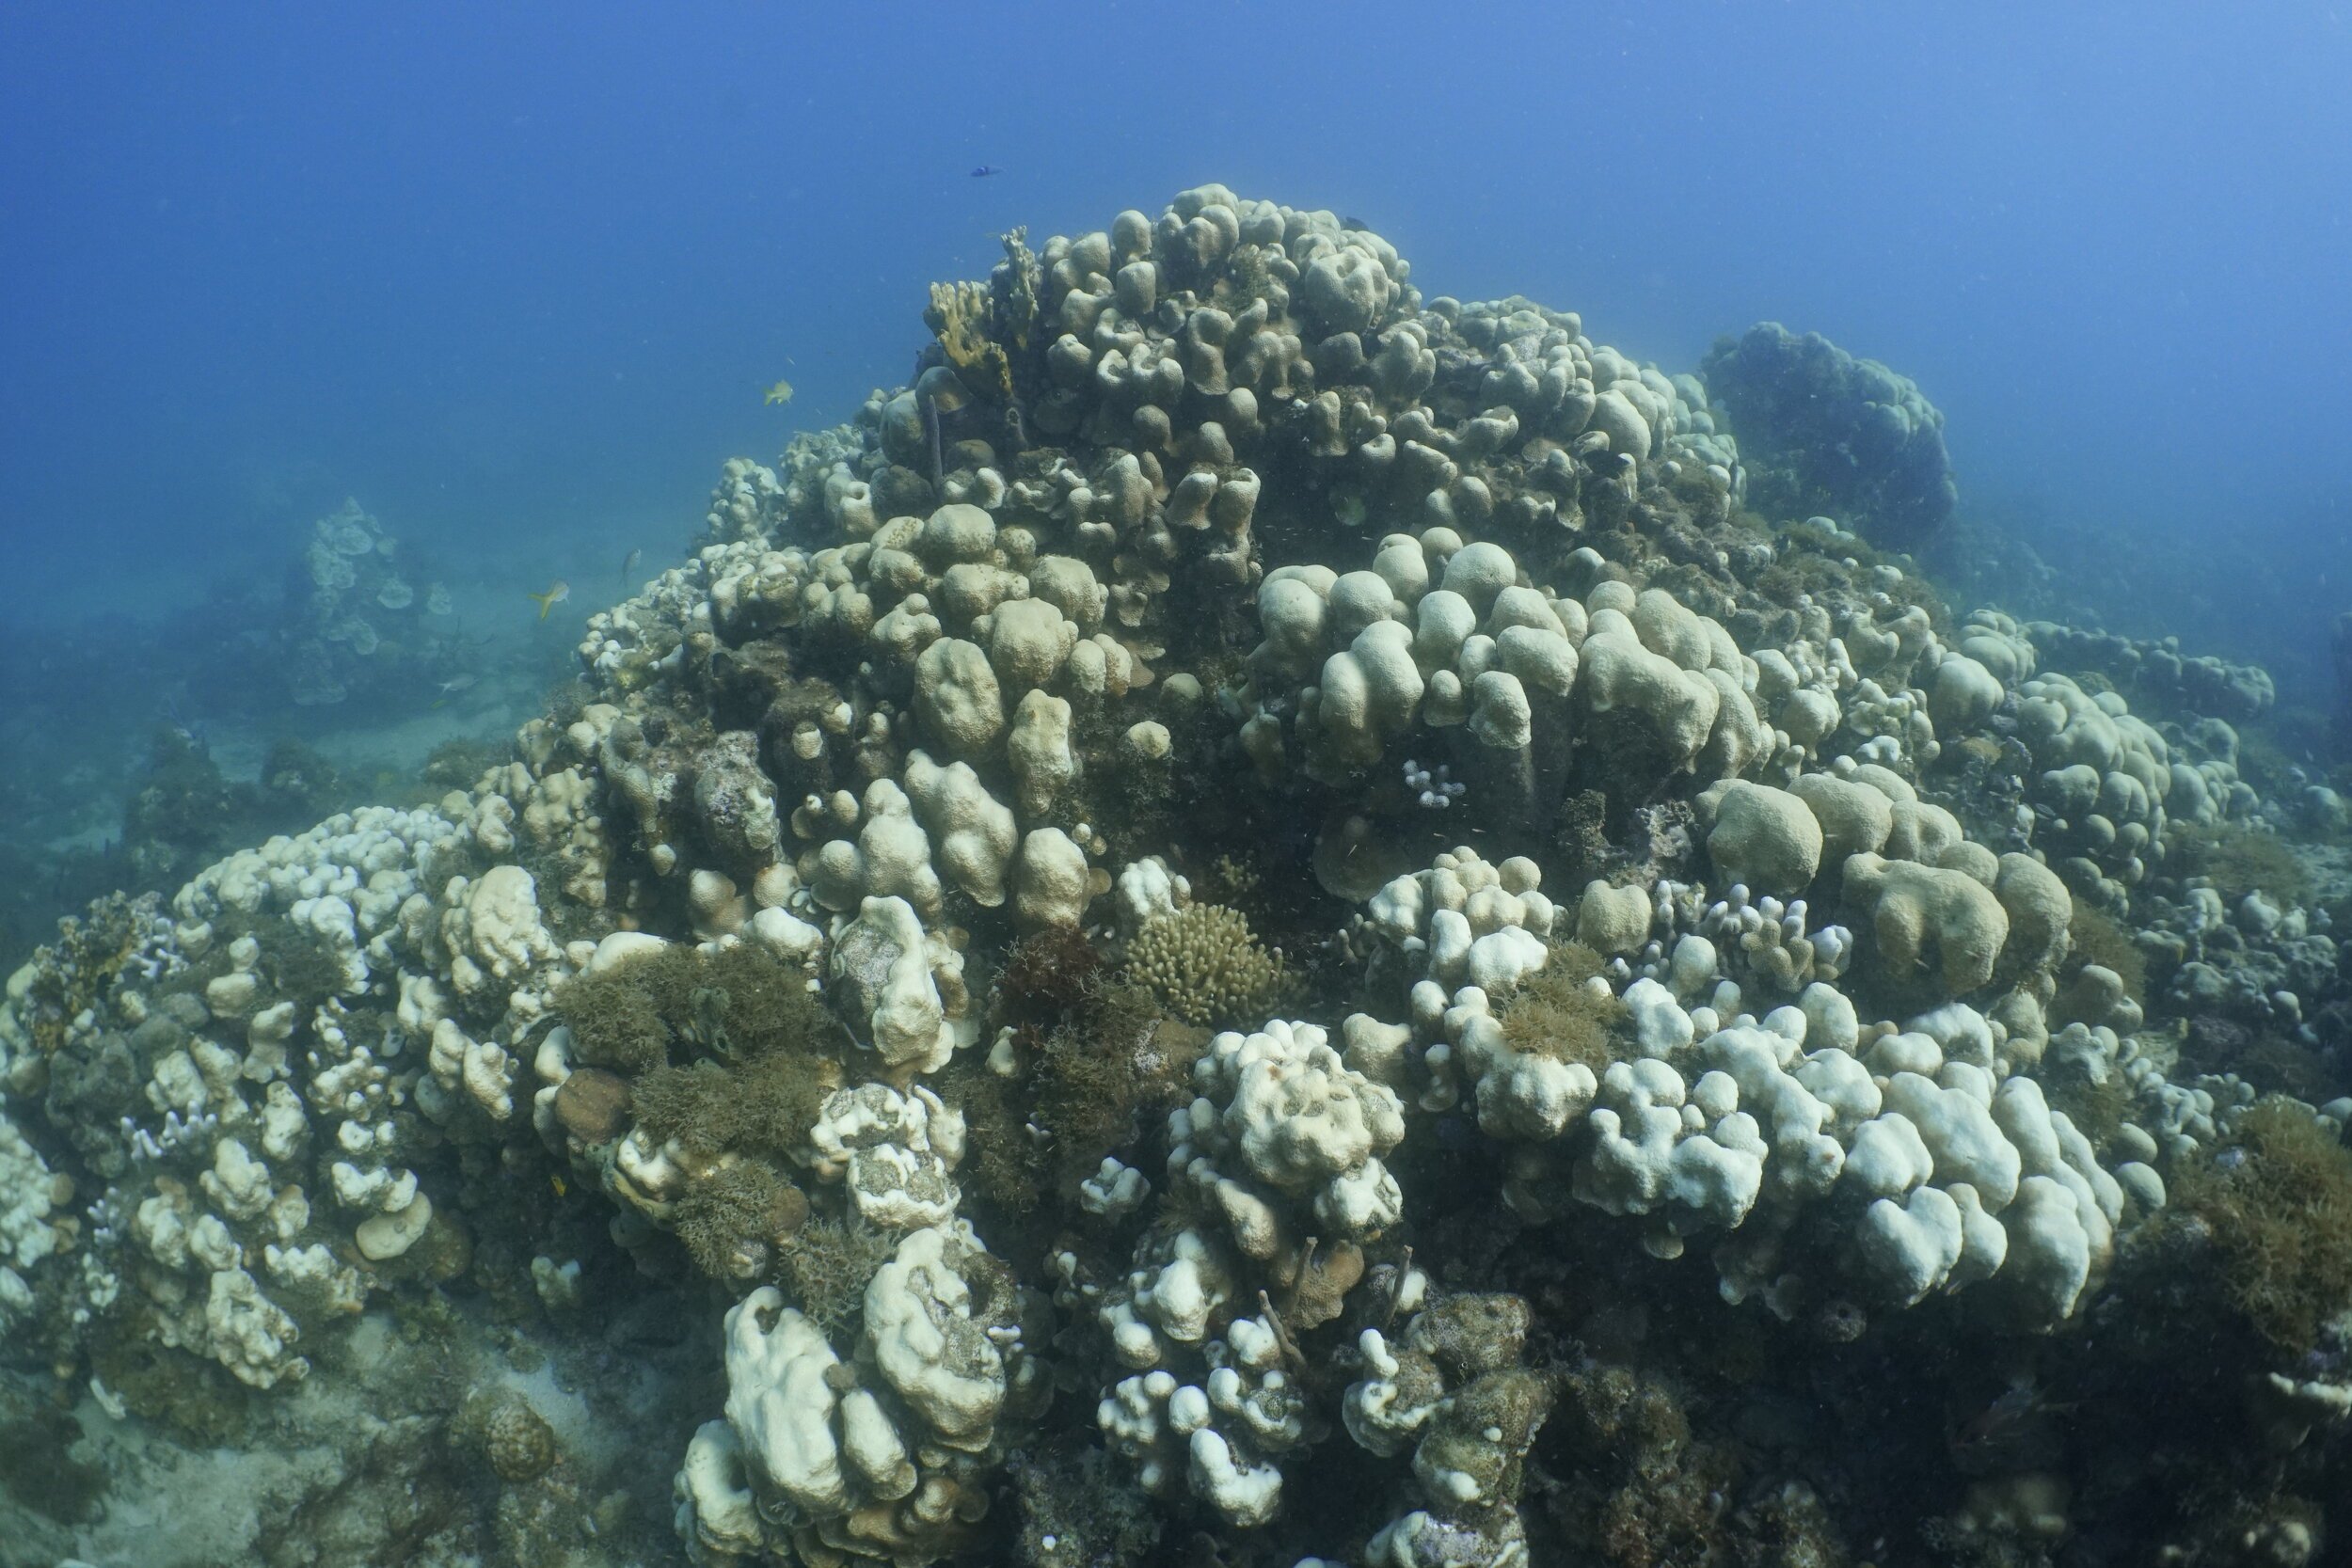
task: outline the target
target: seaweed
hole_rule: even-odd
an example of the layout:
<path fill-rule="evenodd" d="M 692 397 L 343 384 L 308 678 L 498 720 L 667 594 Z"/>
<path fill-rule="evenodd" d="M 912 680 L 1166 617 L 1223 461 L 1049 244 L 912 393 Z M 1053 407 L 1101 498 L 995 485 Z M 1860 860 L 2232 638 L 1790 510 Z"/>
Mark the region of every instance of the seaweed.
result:
<path fill-rule="evenodd" d="M 1614 995 L 1587 987 L 1586 981 L 1603 972 L 1601 956 L 1578 942 L 1555 943 L 1544 967 L 1525 982 L 1519 991 L 1504 1004 L 1498 1018 L 1504 1039 L 1517 1051 L 1585 1065 L 1597 1074 L 1630 1053 L 1626 1005 Z"/>
<path fill-rule="evenodd" d="M 98 1517 L 100 1500 L 107 1486 L 103 1468 L 72 1458 L 68 1449 L 84 1436 L 79 1421 L 66 1412 L 36 1407 L 25 1417 L 0 1424 L 0 1488 L 18 1503 L 62 1524 L 83 1524 Z"/>
<path fill-rule="evenodd" d="M 2130 933 L 2109 914 L 2077 895 L 2070 895 L 2072 905 L 2069 927 L 2070 944 L 2063 974 L 2070 980 L 2089 964 L 2106 968 L 2122 979 L 2126 995 L 2144 1004 L 2148 995 L 2147 959 Z"/>
<path fill-rule="evenodd" d="M 767 1268 L 771 1247 L 784 1243 L 802 1227 L 808 1216 L 807 1196 L 764 1160 L 727 1160 L 690 1185 L 675 1204 L 672 1227 L 691 1259 L 706 1275 L 720 1280 L 755 1277 Z"/>
<path fill-rule="evenodd" d="M 896 1250 L 893 1238 L 855 1218 L 845 1220 L 821 1217 L 809 1221 L 783 1242 L 777 1253 L 777 1271 L 786 1291 L 797 1307 L 831 1338 L 840 1338 L 860 1320 L 866 1288 Z"/>
<path fill-rule="evenodd" d="M 2280 906 L 2308 903 L 2312 894 L 2309 873 L 2291 847 L 2273 831 L 2232 820 L 2209 826 L 2196 823 L 2175 823 L 2167 835 L 2168 857 L 2183 878 L 2203 878 L 2232 905 L 2257 890 Z"/>
<path fill-rule="evenodd" d="M 739 942 L 706 954 L 695 950 L 694 974 L 687 990 L 687 1012 L 707 1027 L 714 1021 L 723 1032 L 727 1053 L 739 1059 L 755 1059 L 776 1052 L 801 1050 L 827 1037 L 835 1027 L 802 970 L 778 959 L 753 943 Z M 702 991 L 716 992 L 716 996 L 696 997 Z"/>
<path fill-rule="evenodd" d="M 657 1002 L 654 983 L 670 962 L 667 954 L 655 954 L 576 975 L 563 982 L 554 992 L 553 1006 L 568 1026 L 580 1061 L 627 1075 L 642 1074 L 666 1063 L 670 1036 Z"/>
<path fill-rule="evenodd" d="M 1036 1208 L 1046 1176 L 1041 1141 L 1028 1133 L 1018 1084 L 995 1072 L 977 1053 L 965 1053 L 950 1064 L 938 1078 L 938 1092 L 963 1117 L 967 1131 L 967 1155 L 959 1179 L 967 1180 L 976 1195 L 1006 1214 L 1023 1214 Z"/>
<path fill-rule="evenodd" d="M 1032 1119 L 1045 1135 L 1051 1152 L 1048 1178 L 1056 1194 L 1066 1194 L 1096 1169 L 1103 1156 L 1133 1139 L 1143 1117 L 1169 1109 L 1188 1099 L 1192 1065 L 1207 1048 L 1209 1032 L 1164 1016 L 1148 990 L 1132 984 L 1097 986 L 1079 1016 L 1044 1040 Z"/>
<path fill-rule="evenodd" d="M 2328 1324 L 2352 1307 L 2352 1154 L 2309 1108 L 2289 1099 L 2261 1100 L 2235 1118 L 2229 1140 L 2202 1149 L 2178 1172 L 2172 1186 L 2173 1207 L 2206 1223 L 2222 1262 L 2221 1274 L 2233 1301 L 2254 1329 L 2274 1345 L 2294 1354 L 2316 1348 Z"/>
<path fill-rule="evenodd" d="M 176 1435 L 200 1448 L 229 1446 L 246 1431 L 253 1407 L 253 1393 L 220 1365 L 168 1350 L 148 1324 L 135 1320 L 122 1332 L 102 1336 L 91 1345 L 91 1373 L 135 1415 L 169 1429 Z"/>
<path fill-rule="evenodd" d="M 810 1059 L 796 1053 L 777 1052 L 737 1066 L 708 1061 L 656 1068 L 632 1083 L 630 1102 L 639 1129 L 656 1145 L 674 1142 L 688 1154 L 707 1158 L 731 1150 L 787 1152 L 803 1144 L 820 1113 L 824 1098 L 837 1085 L 838 1073 L 830 1061 Z"/>
<path fill-rule="evenodd" d="M 570 1028 L 580 1061 L 628 1075 L 648 1072 L 679 1056 L 750 1062 L 775 1053 L 803 1051 L 830 1037 L 835 1027 L 803 972 L 751 943 L 736 943 L 709 951 L 679 943 L 637 955 L 566 980 L 555 992 L 554 1007 Z"/>
<path fill-rule="evenodd" d="M 350 983 L 339 944 L 324 932 L 289 921 L 284 931 L 276 933 L 263 947 L 262 971 L 279 998 L 299 1002 L 305 1007 L 345 990 Z"/>
<path fill-rule="evenodd" d="M 831 1046 L 839 1030 L 799 970 L 745 942 L 710 950 L 675 943 L 572 978 L 557 989 L 554 1000 L 583 1065 L 609 1069 L 628 1081 L 628 1103 L 642 1132 L 656 1145 L 674 1143 L 686 1154 L 707 1160 L 730 1151 L 784 1157 L 803 1143 L 841 1075 Z"/>
<path fill-rule="evenodd" d="M 2121 1072 L 2111 1070 L 2100 1075 L 2068 1074 L 2045 1089 L 2052 1109 L 2064 1113 L 2095 1149 L 2104 1152 L 2112 1148 L 2124 1125 L 2138 1114 L 2137 1094 Z"/>
<path fill-rule="evenodd" d="M 998 979 L 998 995 L 1002 1011 L 1015 1021 L 1057 1018 L 1080 1006 L 1102 962 L 1102 952 L 1077 927 L 1049 926 L 1016 942 L 1008 953 Z"/>
<path fill-rule="evenodd" d="M 457 737 L 443 742 L 431 752 L 423 764 L 416 792 L 420 803 L 436 801 L 451 789 L 472 790 L 486 773 L 514 760 L 516 751 L 511 739 L 501 738 Z"/>

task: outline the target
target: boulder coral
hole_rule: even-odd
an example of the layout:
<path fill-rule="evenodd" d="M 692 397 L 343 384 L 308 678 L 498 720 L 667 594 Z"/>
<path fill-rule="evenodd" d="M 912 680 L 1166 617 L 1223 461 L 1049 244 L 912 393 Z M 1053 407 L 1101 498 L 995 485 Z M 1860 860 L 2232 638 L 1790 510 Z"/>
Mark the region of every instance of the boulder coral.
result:
<path fill-rule="evenodd" d="M 2265 682 L 2228 663 L 1945 606 L 1890 545 L 1938 526 L 1954 497 L 1937 411 L 1892 371 L 1764 327 L 1677 375 L 1597 342 L 1573 311 L 1427 293 L 1394 246 L 1354 222 L 1206 185 L 1075 236 L 1008 234 L 990 276 L 936 286 L 914 376 L 766 463 L 725 466 L 697 549 L 584 622 L 578 677 L 492 767 L 425 805 L 350 811 L 206 866 L 172 895 L 102 900 L 9 974 L 0 1000 L 0 1323 L 12 1376 L 212 1447 L 357 1422 L 366 1509 L 289 1481 L 270 1523 L 336 1519 L 368 1559 L 825 1564 L 1455 1563 L 2023 1560 L 2067 1537 L 2114 1561 L 2285 1560 L 2334 1523 L 2352 1386 L 2342 1065 L 2324 1049 L 2351 1009 L 2328 909 L 2278 831 L 2311 815 L 2238 763 Z"/>

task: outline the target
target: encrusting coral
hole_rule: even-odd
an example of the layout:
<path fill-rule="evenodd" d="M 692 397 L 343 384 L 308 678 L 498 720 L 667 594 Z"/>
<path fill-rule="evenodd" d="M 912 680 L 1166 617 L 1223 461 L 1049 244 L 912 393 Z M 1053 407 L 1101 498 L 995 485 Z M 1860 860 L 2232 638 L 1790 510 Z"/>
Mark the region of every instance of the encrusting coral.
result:
<path fill-rule="evenodd" d="M 102 902 L 8 979 L 0 1029 L 0 1318 L 10 1342 L 78 1379 L 156 1358 L 259 1404 L 339 1376 L 376 1308 L 569 1323 L 653 1301 L 706 1370 L 669 1388 L 683 1453 L 576 1441 L 550 1402 L 499 1403 L 466 1449 L 499 1478 L 510 1519 L 556 1517 L 587 1466 L 675 1471 L 659 1511 L 691 1562 L 1145 1564 L 1158 1519 L 1223 1560 L 1378 1564 L 1804 1560 L 2041 1551 L 2070 1531 L 2120 1558 L 2220 1562 L 2213 1517 L 2273 1544 L 2309 1536 L 2352 1408 L 2342 1133 L 2352 1107 L 2320 1043 L 2349 1008 L 2330 927 L 2277 830 L 2298 817 L 2239 773 L 2236 732 L 2264 709 L 2252 674 L 1946 607 L 1891 545 L 1950 510 L 1940 414 L 1892 372 L 1765 327 L 1675 376 L 1595 341 L 1573 312 L 1422 294 L 1392 245 L 1355 224 L 1206 186 L 1034 251 L 1017 232 L 989 279 L 937 286 L 915 378 L 766 465 L 727 464 L 696 553 L 585 623 L 580 686 L 429 807 L 354 811 L 203 869 L 173 898 Z M 2213 1417 L 2189 1428 L 2059 1433 L 2044 1405 L 2159 1365 Z M 2202 1468 L 2227 1507 L 2128 1479 Z M 1788 390 L 1837 393 L 1798 420 Z"/>

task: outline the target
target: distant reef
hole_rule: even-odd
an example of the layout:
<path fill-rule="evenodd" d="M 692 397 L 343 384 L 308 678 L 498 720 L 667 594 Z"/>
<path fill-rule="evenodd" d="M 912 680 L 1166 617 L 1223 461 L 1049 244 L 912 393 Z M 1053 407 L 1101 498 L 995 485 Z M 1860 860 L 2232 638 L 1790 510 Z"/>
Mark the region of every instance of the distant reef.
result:
<path fill-rule="evenodd" d="M 1771 515 L 1830 513 L 1885 548 L 1915 548 L 1947 520 L 1957 504 L 1958 489 L 1945 444 L 1943 416 L 1912 381 L 1875 360 L 1853 356 L 1816 332 L 1798 336 L 1776 323 L 1763 323 L 1718 342 L 1702 363 L 1700 376 L 1740 440 L 1750 483 L 1749 503 Z"/>

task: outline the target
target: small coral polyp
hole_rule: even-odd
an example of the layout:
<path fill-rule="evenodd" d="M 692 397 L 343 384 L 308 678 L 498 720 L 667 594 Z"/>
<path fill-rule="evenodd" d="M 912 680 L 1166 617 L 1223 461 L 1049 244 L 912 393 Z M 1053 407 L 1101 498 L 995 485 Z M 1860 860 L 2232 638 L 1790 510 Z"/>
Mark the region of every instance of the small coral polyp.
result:
<path fill-rule="evenodd" d="M 0 1015 L 0 1328 L 70 1369 L 150 1342 L 270 1391 L 303 1377 L 366 1308 L 464 1272 L 558 1312 L 644 1275 L 698 1288 L 725 1386 L 675 1469 L 677 1539 L 693 1562 L 927 1563 L 985 1549 L 1048 1565 L 1119 1560 L 1153 1513 L 1271 1560 L 1417 1564 L 1559 1560 L 1630 1519 L 1708 1520 L 1723 1559 L 1906 1531 L 2067 1528 L 2067 1489 L 2021 1460 L 1975 1513 L 1900 1519 L 1717 1433 L 1698 1450 L 1677 1392 L 1734 1364 L 1840 1410 L 1839 1464 L 1880 1436 L 1945 1454 L 1903 1412 L 1979 1406 L 2057 1345 L 2093 1367 L 2156 1258 L 2201 1245 L 2166 1196 L 2185 1178 L 2202 1215 L 2241 1214 L 2287 1147 L 2249 1081 L 2181 1069 L 2175 1020 L 2303 1034 L 2343 998 L 2326 911 L 2183 874 L 2191 832 L 2267 834 L 2287 814 L 2237 773 L 2232 721 L 2267 705 L 2261 673 L 1983 611 L 1958 625 L 1837 519 L 1756 515 L 1744 499 L 1830 494 L 1753 383 L 1786 359 L 1835 383 L 1885 449 L 1850 494 L 1887 531 L 1931 527 L 1950 505 L 1938 414 L 1891 372 L 1764 330 L 1709 361 L 1739 397 L 1596 343 L 1573 312 L 1422 294 L 1393 246 L 1355 224 L 1207 186 L 1034 250 L 1016 233 L 990 278 L 936 289 L 918 376 L 767 465 L 728 463 L 696 553 L 586 623 L 580 699 L 521 727 L 513 759 L 425 810 L 358 812 L 217 863 L 166 904 L 106 905 L 11 976 Z M 2321 1308 L 2350 1229 L 2300 1248 L 2238 1243 L 2194 1330 L 2279 1386 L 2308 1433 L 2352 1410 L 2342 1328 Z M 2352 1101 L 2296 1109 L 2296 1168 L 2325 1168 Z M 321 532 L 319 591 L 345 594 L 366 523 Z M 499 1472 L 538 1485 L 548 1446 L 517 1417 Z M 1751 1454 L 1737 1511 L 1693 1503 L 1735 1449 Z M 1606 1505 L 1569 1470 L 1596 1452 L 1638 1477 Z M 2189 1526 L 2106 1516 L 2151 1561 Z M 2136 668 L 2148 716 L 2073 661 Z M 1772 470 L 1750 490 L 1749 431 Z"/>

